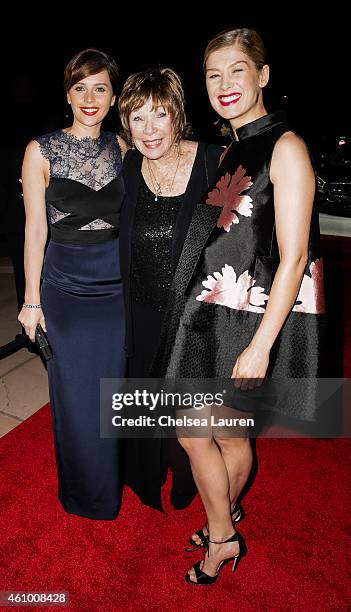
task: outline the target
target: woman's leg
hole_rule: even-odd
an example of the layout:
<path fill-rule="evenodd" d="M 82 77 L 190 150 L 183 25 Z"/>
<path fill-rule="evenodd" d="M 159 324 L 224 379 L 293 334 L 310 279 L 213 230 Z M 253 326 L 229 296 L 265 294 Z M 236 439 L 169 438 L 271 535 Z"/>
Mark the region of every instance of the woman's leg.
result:
<path fill-rule="evenodd" d="M 219 448 L 213 438 L 189 438 L 183 437 L 178 440 L 188 454 L 194 478 L 205 508 L 207 516 L 211 540 L 222 542 L 230 537 L 234 531 L 232 524 L 230 510 L 230 484 L 226 465 Z M 239 542 L 233 542 L 229 544 L 210 544 L 210 555 L 206 555 L 202 569 L 210 575 L 214 575 L 220 561 L 231 556 L 237 555 L 239 551 Z M 194 570 L 192 568 L 189 572 L 191 579 L 196 581 Z"/>
<path fill-rule="evenodd" d="M 248 479 L 252 466 L 253 458 L 250 440 L 248 436 L 249 430 L 246 424 L 248 418 L 253 418 L 254 414 L 248 412 L 244 412 L 233 407 L 221 406 L 212 406 L 212 419 L 217 424 L 213 429 L 213 435 L 219 447 L 227 469 L 230 486 L 230 499 L 233 505 L 236 502 L 244 486 Z M 231 423 L 235 422 L 235 425 L 221 425 L 221 423 Z"/>
<path fill-rule="evenodd" d="M 253 459 L 250 438 L 219 438 L 216 436 L 216 441 L 219 446 L 227 471 L 230 487 L 230 499 L 233 505 L 235 503 L 248 479 L 252 466 Z"/>
<path fill-rule="evenodd" d="M 245 434 L 245 429 L 241 430 L 244 437 L 230 437 L 233 433 L 233 428 L 220 428 L 215 434 L 215 441 L 218 445 L 223 460 L 226 467 L 229 484 L 229 496 L 231 504 L 231 509 L 237 500 L 249 476 L 252 466 L 252 450 L 250 440 Z M 201 545 L 201 540 L 195 532 L 191 537 L 197 544 Z M 209 534 L 208 533 L 206 525 L 203 529 L 205 535 Z"/>

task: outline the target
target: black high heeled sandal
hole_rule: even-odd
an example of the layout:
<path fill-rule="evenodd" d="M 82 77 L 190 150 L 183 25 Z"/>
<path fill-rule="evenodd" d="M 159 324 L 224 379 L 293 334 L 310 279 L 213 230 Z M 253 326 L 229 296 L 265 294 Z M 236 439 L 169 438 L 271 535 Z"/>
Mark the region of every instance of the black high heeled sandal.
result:
<path fill-rule="evenodd" d="M 208 536 L 204 533 L 203 528 L 196 532 L 201 541 L 201 544 L 199 544 L 191 537 L 189 541 L 191 548 L 188 547 L 184 549 L 187 552 L 193 552 L 202 548 L 206 546 Z M 233 527 L 237 523 L 244 518 L 244 513 L 243 508 L 238 504 L 236 502 L 231 512 L 232 521 Z M 207 524 L 205 527 L 208 529 Z M 237 514 L 234 518 L 234 516 L 237 512 Z"/>
<path fill-rule="evenodd" d="M 232 536 L 225 541 L 213 541 L 207 538 L 206 552 L 209 552 L 209 543 L 222 544 L 237 541 L 239 542 L 239 551 L 238 555 L 226 559 L 220 562 L 217 567 L 216 574 L 212 576 L 205 573 L 200 566 L 203 561 L 200 561 L 193 565 L 196 577 L 196 581 L 191 580 L 190 575 L 186 573 L 185 580 L 191 584 L 206 585 L 213 584 L 217 579 L 221 569 L 225 564 L 233 560 L 232 572 L 234 572 L 238 565 L 240 559 L 246 554 L 247 550 L 245 542 L 241 534 L 236 531 Z"/>

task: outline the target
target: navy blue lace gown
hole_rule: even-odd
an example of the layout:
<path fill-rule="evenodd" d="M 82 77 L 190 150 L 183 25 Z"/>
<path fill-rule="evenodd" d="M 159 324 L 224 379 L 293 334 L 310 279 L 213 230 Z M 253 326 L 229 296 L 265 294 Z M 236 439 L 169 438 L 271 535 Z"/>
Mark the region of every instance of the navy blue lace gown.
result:
<path fill-rule="evenodd" d="M 87 138 L 79 139 L 61 129 L 53 133 L 37 138 L 42 155 L 50 162 L 50 182 L 46 192 L 47 212 L 51 238 L 45 256 L 42 276 L 41 299 L 49 340 L 53 350 L 53 358 L 48 363 L 49 390 L 53 424 L 58 480 L 58 497 L 66 512 L 94 519 L 114 519 L 118 513 L 121 493 L 119 460 L 120 442 L 116 439 L 100 439 L 100 378 L 125 376 L 124 337 L 124 306 L 119 261 L 119 212 L 124 194 L 124 185 L 121 173 L 121 155 L 115 133 L 102 133 L 98 139 Z"/>

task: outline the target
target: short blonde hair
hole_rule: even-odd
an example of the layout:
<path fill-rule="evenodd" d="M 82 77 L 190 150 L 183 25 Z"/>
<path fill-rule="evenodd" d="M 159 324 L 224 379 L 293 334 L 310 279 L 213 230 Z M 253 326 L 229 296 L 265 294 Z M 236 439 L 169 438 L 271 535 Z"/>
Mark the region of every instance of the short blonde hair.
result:
<path fill-rule="evenodd" d="M 185 106 L 184 93 L 180 77 L 175 71 L 169 68 L 161 68 L 159 69 L 149 69 L 145 71 L 133 74 L 129 76 L 124 85 L 118 103 L 119 113 L 123 129 L 123 136 L 130 145 L 132 141 L 129 123 L 129 119 L 131 112 L 140 109 L 151 97 L 154 107 L 162 105 L 170 115 L 174 125 L 175 138 L 178 142 L 185 132 L 186 124 Z"/>

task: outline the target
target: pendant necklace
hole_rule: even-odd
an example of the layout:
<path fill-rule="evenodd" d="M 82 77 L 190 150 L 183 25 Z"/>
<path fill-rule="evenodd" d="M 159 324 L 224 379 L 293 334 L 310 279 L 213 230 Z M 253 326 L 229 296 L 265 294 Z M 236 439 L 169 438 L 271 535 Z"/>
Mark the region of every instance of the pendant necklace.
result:
<path fill-rule="evenodd" d="M 159 181 L 157 180 L 155 175 L 153 171 L 152 170 L 149 158 L 147 158 L 146 157 L 149 174 L 152 182 L 154 194 L 155 196 L 154 201 L 157 202 L 159 197 L 163 196 L 162 195 L 162 183 L 164 179 L 164 177 Z M 179 167 L 180 159 L 180 150 L 178 153 L 178 158 L 176 167 L 170 187 L 168 191 L 171 192 L 172 190 L 176 175 Z"/>

